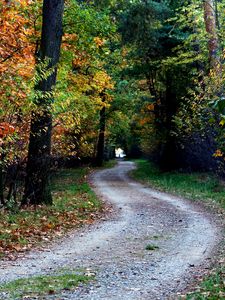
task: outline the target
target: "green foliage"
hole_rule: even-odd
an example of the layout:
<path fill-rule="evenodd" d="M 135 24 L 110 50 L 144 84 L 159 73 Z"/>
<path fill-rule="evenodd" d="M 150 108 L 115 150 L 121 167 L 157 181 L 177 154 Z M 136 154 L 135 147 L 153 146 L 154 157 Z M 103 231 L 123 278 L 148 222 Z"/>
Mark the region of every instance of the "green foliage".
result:
<path fill-rule="evenodd" d="M 122 21 L 123 37 L 124 41 L 130 43 L 135 43 L 140 47 L 139 51 L 145 51 L 149 50 L 152 51 L 152 45 L 155 49 L 157 40 L 159 37 L 159 31 L 162 27 L 161 21 L 167 17 L 169 12 L 169 8 L 163 2 L 159 3 L 154 1 L 135 1 L 129 8 L 126 12 L 122 17 Z"/>
<path fill-rule="evenodd" d="M 178 138 L 188 134 L 190 136 L 196 131 L 200 131 L 203 135 L 209 125 L 214 127 L 217 131 L 219 141 L 222 131 L 220 134 L 218 128 L 219 120 L 219 114 L 224 114 L 224 98 L 223 94 L 224 86 L 224 73 L 223 54 L 221 50 L 224 41 L 220 40 L 220 47 L 218 55 L 221 55 L 221 65 L 215 69 L 208 72 L 208 36 L 206 32 L 204 21 L 204 12 L 201 0 L 195 0 L 188 3 L 177 11 L 176 17 L 173 20 L 178 27 L 183 31 L 187 33 L 183 40 L 183 43 L 175 49 L 177 56 L 176 58 L 170 58 L 166 59 L 165 63 L 182 64 L 190 66 L 190 75 L 193 79 L 174 117 L 174 130 L 173 134 Z M 217 1 L 217 18 L 218 36 L 223 35 L 224 28 L 220 27 L 224 22 L 224 3 Z M 218 147 L 223 148 L 220 142 Z"/>
<path fill-rule="evenodd" d="M 99 113 L 103 106 L 109 107 L 112 101 L 111 91 L 113 90 L 113 80 L 109 75 L 106 67 L 111 52 L 110 47 L 110 43 L 116 30 L 116 26 L 112 20 L 109 11 L 106 9 L 102 10 L 91 3 L 86 3 L 83 1 L 68 1 L 66 5 L 64 21 L 64 32 L 62 53 L 58 76 L 58 82 L 56 88 L 57 99 L 53 107 L 53 111 L 55 122 L 58 127 L 53 133 L 53 153 L 58 156 L 66 156 L 74 155 L 78 157 L 94 157 L 98 135 L 99 123 Z M 103 102 L 101 96 L 103 92 L 107 94 L 106 100 Z"/>
<path fill-rule="evenodd" d="M 69 34 L 74 34 L 78 37 L 73 41 L 78 49 L 91 53 L 95 55 L 99 52 L 97 47 L 94 42 L 94 37 L 106 38 L 110 38 L 113 32 L 115 34 L 116 29 L 115 25 L 111 21 L 108 11 L 104 10 L 104 11 L 96 9 L 95 7 L 87 3 L 79 3 L 73 0 L 68 3 L 65 10 L 64 24 L 64 28 L 65 32 Z M 100 52 L 102 55 L 102 48 Z"/>

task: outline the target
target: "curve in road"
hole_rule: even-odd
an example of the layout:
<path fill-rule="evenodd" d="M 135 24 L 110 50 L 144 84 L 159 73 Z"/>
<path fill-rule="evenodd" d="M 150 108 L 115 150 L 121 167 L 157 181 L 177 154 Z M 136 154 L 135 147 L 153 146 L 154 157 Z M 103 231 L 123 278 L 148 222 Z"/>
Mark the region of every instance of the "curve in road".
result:
<path fill-rule="evenodd" d="M 48 250 L 43 252 L 31 252 L 26 259 L 14 265 L 4 265 L 0 266 L 1 277 L 0 281 L 9 281 L 19 277 L 30 276 L 45 273 L 50 273 L 55 269 L 64 267 L 68 268 L 85 268 L 96 275 L 96 281 L 85 287 L 81 287 L 73 292 L 64 292 L 60 299 L 88 299 L 96 300 L 103 299 L 107 300 L 168 299 L 175 297 L 176 293 L 185 288 L 191 281 L 194 273 L 198 272 L 211 256 L 218 241 L 220 233 L 210 215 L 197 206 L 180 198 L 156 191 L 130 179 L 128 173 L 136 167 L 133 162 L 119 162 L 117 166 L 112 169 L 101 170 L 93 174 L 91 179 L 95 192 L 105 200 L 113 204 L 117 213 L 110 219 L 82 231 L 76 232 Z M 146 245 L 151 245 L 155 250 L 146 250 Z"/>

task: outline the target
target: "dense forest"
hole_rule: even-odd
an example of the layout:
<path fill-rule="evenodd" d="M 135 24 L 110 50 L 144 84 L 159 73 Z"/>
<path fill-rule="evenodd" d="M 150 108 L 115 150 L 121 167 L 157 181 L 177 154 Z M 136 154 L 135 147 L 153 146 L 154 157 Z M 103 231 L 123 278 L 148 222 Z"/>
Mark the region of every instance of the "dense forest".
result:
<path fill-rule="evenodd" d="M 225 1 L 220 0 L 0 0 L 0 214 L 0 258 L 16 259 L 18 255 L 63 235 L 70 230 L 100 220 L 107 221 L 110 214 L 118 210 L 122 217 L 108 225 L 110 240 L 120 232 L 119 240 L 114 245 L 123 265 L 125 259 L 130 268 L 136 259 L 143 264 L 142 270 L 129 269 L 132 278 L 152 271 L 154 263 L 150 264 L 154 251 L 166 255 L 161 249 L 171 241 L 174 233 L 178 234 L 177 243 L 171 245 L 167 259 L 161 259 L 162 274 L 149 275 L 149 282 L 157 283 L 157 276 L 174 281 L 173 272 L 177 272 L 176 285 L 180 276 L 179 268 L 170 268 L 173 259 L 181 261 L 181 269 L 199 281 L 210 269 L 206 263 L 204 273 L 200 260 L 212 255 L 211 248 L 219 249 L 215 259 L 216 270 L 205 284 L 201 297 L 181 299 L 224 299 L 224 248 L 219 255 L 224 222 L 225 192 L 225 90 Z M 93 272 L 88 268 L 85 276 L 65 277 L 60 273 L 62 282 L 58 290 L 65 292 L 78 283 L 88 282 L 94 278 Z M 0 297 L 14 292 L 21 285 L 19 280 L 16 286 L 1 286 L 2 282 L 21 277 L 25 269 L 15 269 L 18 274 L 13 277 L 0 264 L 0 270 L 5 272 L 0 281 Z M 68 247 L 75 249 L 81 245 L 74 237 L 62 246 L 58 263 L 73 254 L 72 260 L 80 251 L 68 253 Z M 110 270 L 106 281 L 114 282 L 116 273 L 121 283 L 126 277 L 116 264 Z M 103 199 L 112 198 L 111 204 L 103 202 L 93 191 L 87 179 L 91 174 L 100 174 L 92 178 Z M 123 150 L 126 155 L 111 172 L 103 168 L 116 165 L 114 158 L 118 149 Z M 46 288 L 45 293 L 54 295 L 56 280 L 52 283 Z M 106 270 L 114 259 L 103 251 L 103 260 L 107 261 Z M 199 207 L 191 204 L 181 197 L 202 202 Z M 51 259 L 45 264 L 46 255 L 38 267 L 46 269 Z M 32 273 L 32 268 L 27 267 L 28 275 L 42 274 L 42 269 Z M 34 295 L 26 287 L 30 283 L 25 282 L 25 297 Z M 112 234 L 114 226 L 121 226 L 123 216 L 125 225 Z M 131 279 L 131 293 L 139 293 L 140 288 L 134 288 Z M 135 179 L 145 184 L 131 182 L 128 172 Z M 155 226 L 155 230 L 150 240 L 148 231 Z M 93 237 L 96 254 L 100 248 Z M 164 194 L 159 191 L 169 192 L 180 197 Z M 19 299 L 17 294 L 11 297 L 3 299 Z M 96 259 L 100 266 L 101 251 Z M 141 276 L 138 284 L 146 284 Z M 139 249 L 134 259 L 132 251 Z M 145 193 L 148 185 L 155 190 L 150 189 Z M 150 244 L 142 246 L 148 239 Z M 169 267 L 163 267 L 164 260 Z M 195 255 L 199 257 L 195 265 Z"/>
<path fill-rule="evenodd" d="M 90 162 L 101 167 L 103 161 L 113 157 L 116 148 L 120 147 L 125 150 L 128 157 L 138 157 L 142 155 L 152 159 L 164 170 L 180 169 L 184 170 L 205 171 L 212 170 L 222 175 L 224 170 L 224 114 L 225 104 L 223 91 L 224 73 L 224 20 L 225 2 L 217 0 L 169 1 L 146 1 L 142 0 L 128 1 L 101 0 L 91 1 L 63 1 L 1 0 L 0 57 L 1 105 L 0 112 L 1 161 L 0 168 L 0 194 L 1 204 L 5 205 L 9 201 L 15 201 L 20 193 L 21 205 L 45 203 L 52 203 L 49 181 L 50 170 L 63 164 L 77 165 L 83 162 Z M 21 197 L 21 179 L 25 189 Z"/>

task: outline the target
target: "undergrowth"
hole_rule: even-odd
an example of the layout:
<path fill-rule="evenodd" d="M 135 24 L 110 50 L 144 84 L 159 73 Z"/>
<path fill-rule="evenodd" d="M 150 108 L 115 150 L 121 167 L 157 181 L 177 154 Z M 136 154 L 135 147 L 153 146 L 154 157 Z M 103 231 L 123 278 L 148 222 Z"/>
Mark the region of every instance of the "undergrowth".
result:
<path fill-rule="evenodd" d="M 68 169 L 62 170 L 53 176 L 52 180 L 53 200 L 54 204 L 51 206 L 38 206 L 14 211 L 4 210 L 0 210 L 0 257 L 8 256 L 8 257 L 13 259 L 13 253 L 26 251 L 32 247 L 48 241 L 57 236 L 60 236 L 67 231 L 72 228 L 81 226 L 83 224 L 91 224 L 102 210 L 102 203 L 97 198 L 86 181 L 86 177 L 89 171 L 89 168 L 79 168 L 77 169 Z"/>

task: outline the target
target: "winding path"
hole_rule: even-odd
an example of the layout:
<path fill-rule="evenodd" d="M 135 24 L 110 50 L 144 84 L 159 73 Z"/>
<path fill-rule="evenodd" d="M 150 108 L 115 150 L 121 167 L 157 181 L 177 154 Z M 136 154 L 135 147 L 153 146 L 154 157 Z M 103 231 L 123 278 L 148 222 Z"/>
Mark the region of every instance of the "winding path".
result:
<path fill-rule="evenodd" d="M 50 273 L 57 268 L 87 268 L 91 272 L 96 273 L 96 281 L 86 286 L 78 288 L 75 292 L 64 292 L 59 298 L 50 296 L 49 299 L 74 299 L 96 300 L 100 299 L 111 300 L 137 300 L 170 299 L 190 282 L 193 274 L 199 271 L 213 254 L 213 250 L 217 243 L 220 232 L 212 221 L 210 216 L 195 205 L 180 198 L 153 190 L 131 180 L 128 176 L 128 172 L 135 168 L 134 162 L 121 162 L 112 169 L 101 170 L 93 174 L 91 180 L 97 194 L 114 205 L 116 212 L 111 219 L 74 233 L 49 249 L 43 252 L 38 251 L 32 252 L 23 260 L 17 262 L 13 265 L 5 262 L 0 264 L 0 281 L 9 281 L 19 277 L 35 275 L 45 273 Z M 148 244 L 155 245 L 159 248 L 149 252 L 145 249 Z"/>

